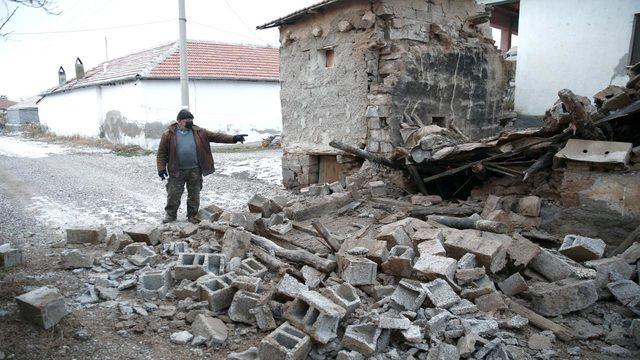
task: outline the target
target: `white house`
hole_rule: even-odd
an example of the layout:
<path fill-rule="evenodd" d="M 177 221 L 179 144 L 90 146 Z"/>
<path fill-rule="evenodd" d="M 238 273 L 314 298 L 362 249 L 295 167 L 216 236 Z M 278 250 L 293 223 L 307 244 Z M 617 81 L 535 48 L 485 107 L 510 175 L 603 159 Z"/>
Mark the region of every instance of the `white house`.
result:
<path fill-rule="evenodd" d="M 624 85 L 628 79 L 625 70 L 626 66 L 640 62 L 640 0 L 476 0 L 480 3 L 494 6 L 490 25 L 501 32 L 501 50 L 506 51 L 517 35 L 517 61 L 515 81 L 515 110 L 522 116 L 540 116 L 557 100 L 557 91 L 563 88 L 569 88 L 577 94 L 590 97 L 608 85 Z"/>
<path fill-rule="evenodd" d="M 165 126 L 174 120 L 181 107 L 179 72 L 179 43 L 175 42 L 105 62 L 85 72 L 79 58 L 76 63 L 76 78 L 65 82 L 63 69 L 60 85 L 45 92 L 38 104 L 40 121 L 57 135 L 77 135 L 91 137 L 102 137 L 117 143 L 138 145 L 148 149 L 156 149 Z M 195 123 L 210 130 L 249 134 L 248 141 L 260 141 L 264 136 L 281 132 L 281 120 L 279 90 L 279 61 L 277 48 L 198 41 L 189 41 L 187 49 L 188 55 L 190 110 L 195 116 Z"/>

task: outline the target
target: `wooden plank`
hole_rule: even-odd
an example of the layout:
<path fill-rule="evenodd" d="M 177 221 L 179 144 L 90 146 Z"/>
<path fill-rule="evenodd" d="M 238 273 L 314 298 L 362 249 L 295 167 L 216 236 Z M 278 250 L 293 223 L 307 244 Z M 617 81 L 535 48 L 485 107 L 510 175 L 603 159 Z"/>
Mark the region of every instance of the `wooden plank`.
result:
<path fill-rule="evenodd" d="M 504 298 L 510 310 L 529 319 L 530 323 L 544 330 L 550 330 L 563 341 L 569 341 L 573 340 L 572 330 L 562 325 L 556 323 L 540 315 L 508 298 Z"/>

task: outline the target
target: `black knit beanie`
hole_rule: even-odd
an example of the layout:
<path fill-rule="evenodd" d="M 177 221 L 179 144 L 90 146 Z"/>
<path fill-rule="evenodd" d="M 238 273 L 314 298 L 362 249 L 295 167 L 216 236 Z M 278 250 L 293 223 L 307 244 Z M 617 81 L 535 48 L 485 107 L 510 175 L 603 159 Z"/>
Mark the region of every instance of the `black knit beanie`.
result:
<path fill-rule="evenodd" d="M 192 114 L 192 113 L 185 109 L 181 109 L 183 110 L 180 110 L 177 116 L 177 120 L 189 119 L 193 119 L 194 117 Z"/>

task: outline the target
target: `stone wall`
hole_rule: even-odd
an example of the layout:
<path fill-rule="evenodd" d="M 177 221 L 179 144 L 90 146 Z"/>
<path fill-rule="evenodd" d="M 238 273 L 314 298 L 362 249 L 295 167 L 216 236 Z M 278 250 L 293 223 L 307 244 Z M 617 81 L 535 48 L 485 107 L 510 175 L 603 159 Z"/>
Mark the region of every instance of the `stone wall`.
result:
<path fill-rule="evenodd" d="M 304 186 L 314 182 L 318 177 L 314 156 L 320 154 L 338 154 L 328 143 L 335 139 L 378 153 L 389 154 L 395 146 L 402 144 L 400 130 L 404 123 L 454 125 L 473 138 L 491 135 L 499 130 L 498 116 L 506 84 L 505 66 L 490 37 L 487 24 L 471 28 L 464 20 L 483 11 L 473 0 L 345 0 L 291 24 L 281 26 L 281 98 L 283 117 L 283 174 L 286 187 Z M 324 50 L 331 47 L 335 57 L 333 67 L 325 68 Z"/>

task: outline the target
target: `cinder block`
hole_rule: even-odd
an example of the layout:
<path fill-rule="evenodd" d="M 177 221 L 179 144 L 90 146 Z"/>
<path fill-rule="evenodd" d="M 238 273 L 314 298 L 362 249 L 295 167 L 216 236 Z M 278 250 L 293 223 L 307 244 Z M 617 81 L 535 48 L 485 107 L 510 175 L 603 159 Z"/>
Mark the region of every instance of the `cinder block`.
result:
<path fill-rule="evenodd" d="M 424 284 L 424 286 L 426 289 L 426 296 L 434 307 L 439 308 L 448 308 L 454 305 L 460 301 L 460 298 L 446 281 L 441 279 L 436 279 L 428 283 Z"/>
<path fill-rule="evenodd" d="M 528 291 L 528 286 L 523 277 L 519 273 L 515 273 L 503 281 L 497 284 L 505 295 L 512 296 L 523 292 Z"/>
<path fill-rule="evenodd" d="M 25 319 L 45 329 L 49 329 L 58 323 L 67 313 L 67 311 L 64 299 L 59 293 L 57 288 L 45 286 L 34 290 L 16 297 L 16 300 L 21 316 Z"/>
<path fill-rule="evenodd" d="M 436 239 L 421 241 L 417 246 L 419 256 L 431 255 L 434 256 L 446 256 L 446 252 L 443 245 L 440 239 L 436 238 Z M 423 234 L 427 231 L 437 231 L 438 235 L 442 232 L 438 229 L 421 229 L 415 233 L 412 240 L 416 241 L 416 237 L 421 234 Z"/>
<path fill-rule="evenodd" d="M 385 183 L 382 181 L 372 181 L 374 182 L 369 182 L 368 186 L 372 196 L 377 197 L 382 197 L 386 196 L 387 192 Z"/>
<path fill-rule="evenodd" d="M 261 278 L 268 272 L 268 269 L 260 262 L 253 258 L 244 259 L 235 271 L 238 275 L 242 275 L 254 277 Z"/>
<path fill-rule="evenodd" d="M 226 264 L 224 255 L 220 254 L 198 253 L 183 253 L 179 255 L 178 262 L 174 268 L 174 278 L 177 280 L 187 279 L 191 280 L 195 280 L 208 273 L 216 275 L 220 275 L 224 274 Z"/>
<path fill-rule="evenodd" d="M 330 299 L 335 303 L 340 306 L 346 310 L 346 315 L 351 314 L 361 303 L 360 297 L 358 295 L 354 287 L 347 283 L 344 283 L 339 285 L 335 285 L 327 288 L 323 288 L 319 290 L 321 294 Z"/>
<path fill-rule="evenodd" d="M 220 345 L 224 343 L 228 336 L 228 329 L 226 325 L 222 320 L 203 314 L 198 314 L 192 324 L 191 333 L 196 337 L 200 336 L 206 339 L 205 341 L 205 345 L 210 347 L 216 345 Z"/>
<path fill-rule="evenodd" d="M 347 326 L 345 333 L 342 339 L 342 345 L 348 349 L 356 351 L 368 357 L 374 355 L 377 349 L 378 341 L 383 331 L 375 325 L 370 323 L 365 324 Z"/>
<path fill-rule="evenodd" d="M 427 295 L 427 290 L 424 285 L 424 284 L 414 280 L 404 279 L 399 282 L 399 283 L 395 290 L 391 296 L 391 300 L 394 305 L 402 310 L 415 311 L 421 307 Z"/>
<path fill-rule="evenodd" d="M 231 286 L 239 290 L 243 290 L 256 293 L 258 290 L 261 282 L 260 278 L 248 276 L 241 275 L 235 277 L 232 282 Z"/>
<path fill-rule="evenodd" d="M 287 322 L 285 322 L 261 341 L 259 347 L 259 358 L 262 359 L 274 360 L 278 359 L 287 360 L 305 360 L 312 346 L 311 338 L 292 326 Z"/>
<path fill-rule="evenodd" d="M 339 322 L 346 315 L 346 310 L 320 294 L 314 291 L 303 291 L 297 295 L 295 300 L 287 303 L 284 316 L 289 322 L 307 333 L 318 342 L 325 344 L 337 337 L 337 330 Z"/>
<path fill-rule="evenodd" d="M 421 280 L 433 280 L 436 278 L 444 278 L 451 282 L 453 281 L 457 266 L 457 261 L 454 259 L 446 257 L 429 255 L 426 255 L 417 259 L 413 267 L 414 278 Z"/>
<path fill-rule="evenodd" d="M 556 316 L 584 309 L 590 306 L 598 300 L 598 296 L 594 280 L 586 280 L 566 279 L 553 283 L 546 283 L 538 282 L 529 287 L 531 298 L 531 309 L 545 316 Z"/>
<path fill-rule="evenodd" d="M 447 325 L 452 316 L 452 314 L 445 310 L 438 313 L 433 316 L 428 320 L 426 329 L 428 334 L 431 339 L 438 339 L 443 337 L 445 330 L 446 332 Z"/>
<path fill-rule="evenodd" d="M 378 327 L 381 329 L 400 330 L 404 330 L 408 329 L 411 325 L 411 321 L 402 315 L 396 310 L 393 309 L 379 316 Z"/>
<path fill-rule="evenodd" d="M 304 265 L 301 270 L 302 275 L 307 286 L 312 289 L 316 288 L 319 286 L 326 276 L 326 274 L 308 265 Z"/>
<path fill-rule="evenodd" d="M 169 269 L 164 269 L 162 270 L 149 270 L 140 274 L 138 278 L 137 295 L 147 300 L 160 299 L 164 299 L 171 285 L 171 277 Z"/>
<path fill-rule="evenodd" d="M 377 268 L 377 264 L 369 259 L 361 257 L 345 255 L 340 263 L 340 274 L 341 278 L 350 284 L 355 286 L 362 285 L 372 285 L 376 283 Z"/>
<path fill-rule="evenodd" d="M 128 259 L 131 263 L 137 266 L 143 266 L 150 265 L 154 264 L 158 257 L 154 249 L 148 246 L 141 243 L 136 243 L 126 246 L 123 250 L 125 254 L 129 254 Z"/>
<path fill-rule="evenodd" d="M 579 262 L 598 259 L 602 257 L 604 253 L 606 245 L 603 240 L 590 238 L 576 235 L 566 235 L 564 239 L 563 243 L 559 249 L 559 252 L 572 259 Z"/>
<path fill-rule="evenodd" d="M 83 243 L 99 244 L 105 241 L 106 237 L 107 231 L 105 227 L 74 227 L 66 229 L 67 243 L 72 244 L 85 244 Z"/>
<path fill-rule="evenodd" d="M 464 255 L 468 253 L 472 253 L 476 256 L 476 260 L 490 272 L 495 273 L 501 270 L 506 264 L 506 247 L 512 240 L 509 236 L 501 234 L 497 234 L 475 230 L 452 230 L 444 233 L 445 239 L 444 246 L 448 255 L 459 259 Z"/>
<path fill-rule="evenodd" d="M 255 307 L 249 310 L 249 313 L 255 317 L 256 323 L 260 330 L 271 330 L 276 329 L 277 325 L 272 312 L 271 308 L 267 305 L 263 304 Z"/>
<path fill-rule="evenodd" d="M 309 287 L 306 285 L 301 283 L 295 278 L 288 274 L 285 274 L 282 278 L 278 284 L 276 289 L 277 293 L 285 296 L 292 299 L 296 297 L 296 295 L 302 291 L 308 291 Z"/>
<path fill-rule="evenodd" d="M 255 324 L 256 322 L 255 316 L 249 311 L 259 305 L 261 301 L 260 295 L 239 289 L 235 294 L 228 311 L 229 318 L 233 321 L 237 322 L 241 322 L 249 324 Z"/>
<path fill-rule="evenodd" d="M 156 226 L 150 225 L 141 224 L 131 227 L 124 231 L 127 234 L 132 238 L 134 242 L 144 242 L 150 245 L 155 245 L 159 242 L 160 236 L 160 232 Z"/>
<path fill-rule="evenodd" d="M 617 280 L 619 281 L 612 282 L 607 285 L 607 287 L 614 297 L 624 305 L 628 305 L 632 300 L 640 298 L 640 286 L 634 282 L 630 280 Z"/>
<path fill-rule="evenodd" d="M 413 246 L 411 238 L 407 232 L 405 227 L 399 221 L 394 223 L 385 225 L 386 226 L 381 227 L 376 239 L 379 240 L 387 242 L 387 248 L 390 249 L 396 245 Z"/>
<path fill-rule="evenodd" d="M 509 245 L 506 250 L 509 258 L 515 267 L 526 267 L 541 251 L 540 247 L 521 235 L 516 233 L 512 234 L 513 241 Z"/>
<path fill-rule="evenodd" d="M 457 283 L 461 285 L 464 285 L 479 279 L 487 274 L 485 270 L 483 266 L 482 268 L 458 269 L 456 271 L 456 275 L 455 275 Z"/>
<path fill-rule="evenodd" d="M 214 222 L 218 220 L 223 211 L 224 210 L 214 204 L 211 204 L 199 210 L 196 217 L 200 220 L 202 221 L 206 220 L 207 221 Z"/>
<path fill-rule="evenodd" d="M 284 211 L 284 208 L 286 208 L 288 203 L 288 198 L 283 196 L 276 196 L 270 200 L 270 208 L 272 213 L 279 213 Z"/>
<path fill-rule="evenodd" d="M 262 214 L 263 217 L 268 217 L 271 215 L 271 211 L 270 200 L 256 193 L 249 201 L 247 204 L 250 212 Z"/>
<path fill-rule="evenodd" d="M 477 266 L 477 262 L 476 257 L 475 255 L 471 253 L 467 253 L 460 258 L 457 263 L 457 269 L 467 269 L 476 268 Z"/>
<path fill-rule="evenodd" d="M 210 277 L 204 280 L 198 280 L 200 289 L 200 299 L 203 301 L 208 301 L 210 309 L 215 313 L 216 313 L 228 308 L 232 302 L 237 289 L 231 286 L 235 274 L 230 273 L 217 277 Z"/>
<path fill-rule="evenodd" d="M 87 268 L 92 268 L 94 260 L 93 257 L 86 254 L 77 249 L 70 249 L 62 252 L 61 257 L 60 264 L 62 268 L 66 269 Z"/>
<path fill-rule="evenodd" d="M 4 244 L 0 246 L 0 268 L 5 268 L 5 269 L 17 266 L 23 263 L 24 261 L 22 249 L 12 248 L 10 244 Z"/>
<path fill-rule="evenodd" d="M 185 278 L 174 290 L 175 297 L 181 300 L 187 298 L 191 298 L 195 300 L 200 299 L 200 290 L 197 283 L 186 279 Z"/>
<path fill-rule="evenodd" d="M 401 245 L 396 245 L 390 250 L 388 259 L 381 266 L 384 273 L 402 277 L 410 277 L 413 269 L 413 261 L 415 254 L 412 247 Z"/>

